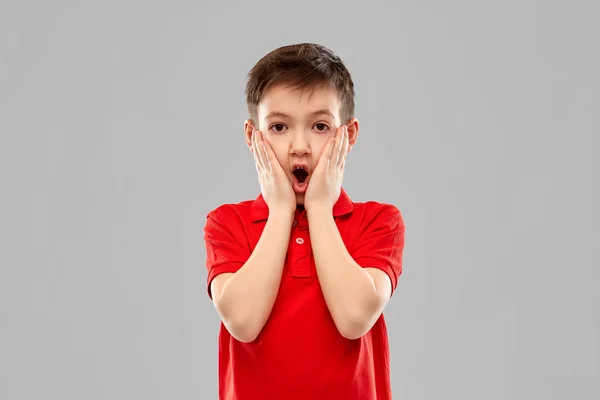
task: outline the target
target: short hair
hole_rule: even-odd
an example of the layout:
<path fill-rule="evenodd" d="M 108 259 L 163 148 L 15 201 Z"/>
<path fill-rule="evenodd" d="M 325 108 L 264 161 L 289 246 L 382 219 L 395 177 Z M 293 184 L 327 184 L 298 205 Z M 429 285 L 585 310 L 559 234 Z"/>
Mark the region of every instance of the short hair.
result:
<path fill-rule="evenodd" d="M 253 122 L 258 125 L 258 105 L 265 92 L 274 86 L 281 84 L 288 88 L 311 92 L 317 88 L 327 87 L 335 90 L 340 100 L 340 117 L 342 123 L 347 123 L 354 115 L 354 85 L 350 73 L 339 56 L 327 47 L 312 43 L 300 43 L 281 47 L 272 51 L 259 60 L 247 75 L 245 94 L 248 111 Z"/>

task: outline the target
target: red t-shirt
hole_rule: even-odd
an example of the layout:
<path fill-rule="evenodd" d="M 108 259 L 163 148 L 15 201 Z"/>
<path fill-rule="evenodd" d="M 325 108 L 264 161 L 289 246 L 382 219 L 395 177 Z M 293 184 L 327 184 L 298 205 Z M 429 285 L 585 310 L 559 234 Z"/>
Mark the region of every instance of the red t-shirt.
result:
<path fill-rule="evenodd" d="M 320 287 L 311 250 L 308 222 L 305 212 L 296 211 L 279 291 L 270 316 L 256 340 L 250 343 L 242 343 L 232 337 L 222 323 L 219 336 L 219 399 L 224 400 L 391 400 L 390 361 L 387 331 L 383 314 L 370 331 L 356 340 L 348 340 L 338 332 L 327 307 Z M 379 268 L 388 274 L 395 290 L 402 269 L 402 259 L 404 244 L 404 223 L 400 211 L 394 206 L 375 202 L 353 203 L 343 189 L 332 211 L 335 221 L 350 255 L 361 266 Z M 208 214 L 204 231 L 207 254 L 208 284 L 209 297 L 211 280 L 218 274 L 237 271 L 247 260 L 258 242 L 268 216 L 268 208 L 262 197 L 258 196 L 257 200 L 223 205 Z"/>

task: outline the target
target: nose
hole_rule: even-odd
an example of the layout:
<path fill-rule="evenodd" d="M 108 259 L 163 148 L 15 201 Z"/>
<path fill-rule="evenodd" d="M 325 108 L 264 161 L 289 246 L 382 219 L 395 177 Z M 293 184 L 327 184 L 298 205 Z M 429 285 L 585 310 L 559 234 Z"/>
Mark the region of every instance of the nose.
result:
<path fill-rule="evenodd" d="M 291 135 L 292 139 L 291 140 L 291 144 L 290 153 L 295 156 L 299 157 L 306 156 L 310 154 L 310 146 L 308 138 L 308 134 L 302 130 L 296 130 Z"/>

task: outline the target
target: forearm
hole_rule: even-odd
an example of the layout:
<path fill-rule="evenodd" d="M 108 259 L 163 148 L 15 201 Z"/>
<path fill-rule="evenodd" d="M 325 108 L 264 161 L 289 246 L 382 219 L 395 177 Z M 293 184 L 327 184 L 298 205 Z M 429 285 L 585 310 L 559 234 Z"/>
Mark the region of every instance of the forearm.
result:
<path fill-rule="evenodd" d="M 312 251 L 314 256 L 317 273 L 323 294 L 329 310 L 340 333 L 346 337 L 354 336 L 356 331 L 363 331 L 364 326 L 368 325 L 377 308 L 377 296 L 375 283 L 368 272 L 354 261 L 348 252 L 338 230 L 330 209 L 311 209 L 308 213 Z"/>
<path fill-rule="evenodd" d="M 274 211 L 269 216 L 262 234 L 253 252 L 245 264 L 224 283 L 219 300 L 219 312 L 222 318 L 230 327 L 251 340 L 259 334 L 270 314 L 279 289 L 284 262 L 289 243 L 293 214 Z"/>

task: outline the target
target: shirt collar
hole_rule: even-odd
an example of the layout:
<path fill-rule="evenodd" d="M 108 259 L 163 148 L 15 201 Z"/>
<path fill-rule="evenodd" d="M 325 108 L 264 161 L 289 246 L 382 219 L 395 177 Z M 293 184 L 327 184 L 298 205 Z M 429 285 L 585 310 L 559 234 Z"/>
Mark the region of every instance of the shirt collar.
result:
<path fill-rule="evenodd" d="M 350 213 L 354 210 L 354 204 L 343 188 L 341 188 L 340 196 L 334 205 L 332 211 L 334 217 L 338 217 Z M 268 207 L 261 193 L 251 205 L 250 214 L 251 222 L 256 222 L 262 220 L 266 220 L 268 217 Z"/>

